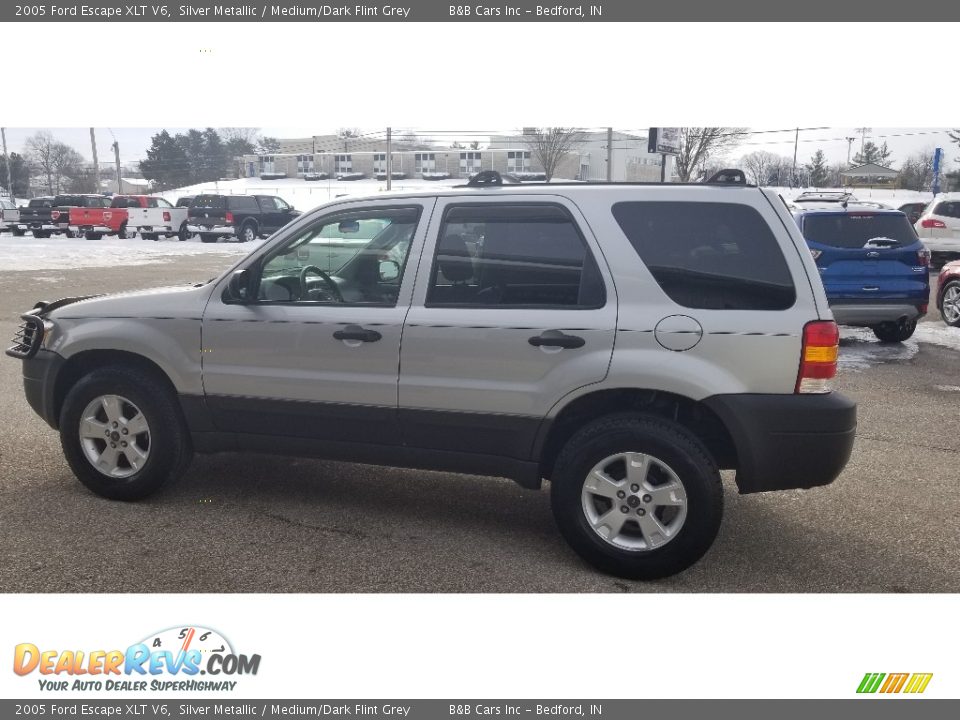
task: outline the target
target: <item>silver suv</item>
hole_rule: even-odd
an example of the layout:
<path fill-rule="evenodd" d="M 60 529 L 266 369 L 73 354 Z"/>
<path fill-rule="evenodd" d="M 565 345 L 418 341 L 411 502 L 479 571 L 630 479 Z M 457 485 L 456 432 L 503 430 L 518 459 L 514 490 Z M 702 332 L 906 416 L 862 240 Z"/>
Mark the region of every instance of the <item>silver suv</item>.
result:
<path fill-rule="evenodd" d="M 856 430 L 855 404 L 829 387 L 836 370 L 838 335 L 812 256 L 781 198 L 745 184 L 742 173 L 729 171 L 716 181 L 698 185 L 576 184 L 508 185 L 488 172 L 460 188 L 335 201 L 301 216 L 216 280 L 194 286 L 40 303 L 25 316 L 11 355 L 22 359 L 27 401 L 60 435 L 66 459 L 81 482 L 104 498 L 141 499 L 184 472 L 193 452 L 256 451 L 513 478 L 528 489 L 550 480 L 553 511 L 562 534 L 580 555 L 598 568 L 624 577 L 650 579 L 680 572 L 704 555 L 718 532 L 724 503 L 719 469 L 734 469 L 740 493 L 820 486 L 833 482 L 849 458 Z"/>

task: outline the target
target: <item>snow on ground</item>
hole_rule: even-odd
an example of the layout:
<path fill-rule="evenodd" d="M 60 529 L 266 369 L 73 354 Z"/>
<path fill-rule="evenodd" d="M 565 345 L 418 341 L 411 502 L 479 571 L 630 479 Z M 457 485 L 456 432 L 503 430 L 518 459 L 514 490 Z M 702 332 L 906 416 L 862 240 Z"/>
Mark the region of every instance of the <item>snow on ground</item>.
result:
<path fill-rule="evenodd" d="M 880 188 L 801 188 L 773 187 L 769 188 L 776 191 L 786 199 L 791 200 L 804 192 L 833 192 L 846 191 L 850 192 L 859 200 L 884 203 L 895 209 L 906 203 L 915 202 L 928 202 L 932 200 L 933 196 L 931 192 L 920 192 L 900 189 Z"/>
<path fill-rule="evenodd" d="M 106 237 L 99 240 L 70 239 L 57 236 L 47 239 L 36 239 L 29 236 L 17 237 L 4 233 L 0 237 L 0 271 L 29 271 L 141 265 L 169 262 L 178 257 L 198 255 L 242 256 L 259 246 L 261 241 L 241 244 L 236 242 L 202 243 L 197 239 L 182 242 L 175 240 L 146 241 L 139 238 L 123 240 L 113 237 Z"/>
<path fill-rule="evenodd" d="M 263 194 L 279 196 L 297 209 L 304 212 L 343 196 L 372 196 L 386 191 L 386 182 L 370 178 L 350 181 L 339 181 L 335 179 L 308 181 L 298 178 L 291 178 L 275 180 L 262 180 L 258 178 L 241 178 L 234 180 L 203 183 L 161 193 L 158 193 L 174 204 L 180 196 L 207 193 L 242 194 Z M 427 181 L 420 179 L 392 180 L 393 192 L 432 190 L 465 184 L 463 179 Z"/>
<path fill-rule="evenodd" d="M 841 327 L 841 335 L 838 364 L 842 370 L 860 371 L 881 363 L 892 362 L 900 362 L 910 360 L 918 354 L 920 343 L 931 344 L 960 352 L 960 328 L 950 327 L 939 321 L 919 323 L 913 337 L 902 343 L 880 343 L 869 328 Z"/>

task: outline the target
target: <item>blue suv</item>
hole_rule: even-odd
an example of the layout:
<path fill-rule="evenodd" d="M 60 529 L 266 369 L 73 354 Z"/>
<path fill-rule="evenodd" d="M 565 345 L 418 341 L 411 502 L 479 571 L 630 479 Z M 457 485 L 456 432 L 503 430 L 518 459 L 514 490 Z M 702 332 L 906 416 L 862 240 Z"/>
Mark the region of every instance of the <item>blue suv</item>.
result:
<path fill-rule="evenodd" d="M 870 327 L 881 342 L 902 342 L 914 333 L 918 319 L 926 313 L 929 299 L 929 275 L 930 255 L 903 212 L 864 205 L 840 203 L 814 207 L 805 206 L 794 210 L 793 214 L 819 269 L 830 307 L 838 324 Z"/>

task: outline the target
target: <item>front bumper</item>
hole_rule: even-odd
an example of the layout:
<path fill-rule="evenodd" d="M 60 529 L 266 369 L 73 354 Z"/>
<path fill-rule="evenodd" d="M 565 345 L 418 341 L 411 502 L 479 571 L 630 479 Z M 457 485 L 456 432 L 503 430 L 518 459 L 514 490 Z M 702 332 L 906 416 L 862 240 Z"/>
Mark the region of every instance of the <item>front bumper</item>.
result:
<path fill-rule="evenodd" d="M 59 421 L 55 406 L 55 390 L 57 377 L 65 362 L 64 358 L 58 354 L 48 350 L 41 349 L 33 357 L 23 360 L 23 379 L 25 396 L 32 409 L 52 428 L 57 429 Z"/>
<path fill-rule="evenodd" d="M 229 225 L 214 225 L 212 226 L 188 224 L 188 232 L 195 234 L 209 234 L 229 236 L 235 235 L 236 231 L 234 227 Z"/>
<path fill-rule="evenodd" d="M 805 488 L 827 485 L 837 477 L 846 465 L 852 451 L 856 430 L 856 403 L 839 393 L 809 395 L 744 394 L 711 396 L 703 401 L 723 422 L 730 434 L 737 453 L 736 481 L 741 494 L 778 490 Z"/>
<path fill-rule="evenodd" d="M 916 301 L 916 304 L 904 300 L 864 303 L 848 303 L 841 300 L 830 302 L 830 308 L 837 323 L 841 325 L 864 326 L 870 326 L 885 322 L 911 321 L 921 316 L 919 305 L 928 301 L 924 299 Z"/>

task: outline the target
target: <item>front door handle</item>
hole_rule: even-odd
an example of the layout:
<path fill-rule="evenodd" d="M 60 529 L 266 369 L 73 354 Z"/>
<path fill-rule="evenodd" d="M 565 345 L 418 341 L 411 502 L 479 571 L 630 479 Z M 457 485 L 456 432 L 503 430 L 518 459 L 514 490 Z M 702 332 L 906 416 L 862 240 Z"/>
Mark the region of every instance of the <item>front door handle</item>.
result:
<path fill-rule="evenodd" d="M 338 340 L 366 342 L 374 342 L 379 341 L 382 337 L 381 333 L 374 330 L 364 328 L 358 325 L 347 325 L 346 327 L 333 333 L 333 337 Z"/>
<path fill-rule="evenodd" d="M 529 344 L 536 347 L 554 347 L 566 349 L 575 349 L 584 346 L 586 341 L 581 337 L 572 335 L 568 335 L 559 330 L 546 330 L 538 336 L 533 336 L 528 339 Z"/>

